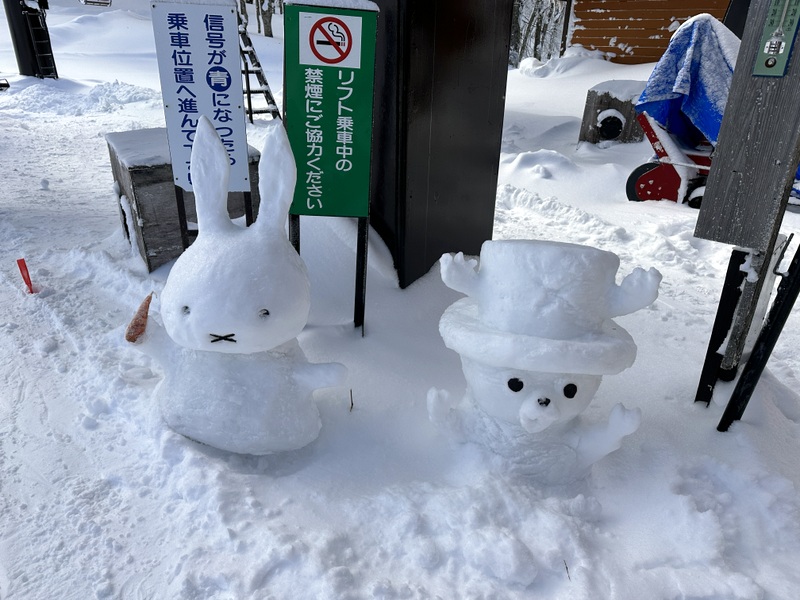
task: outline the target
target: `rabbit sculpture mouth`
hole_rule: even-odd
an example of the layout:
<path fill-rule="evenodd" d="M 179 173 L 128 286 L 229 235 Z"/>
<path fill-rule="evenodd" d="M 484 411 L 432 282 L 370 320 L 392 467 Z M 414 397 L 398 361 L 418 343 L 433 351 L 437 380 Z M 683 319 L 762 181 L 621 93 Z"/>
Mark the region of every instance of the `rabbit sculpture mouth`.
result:
<path fill-rule="evenodd" d="M 225 335 L 219 335 L 211 333 L 210 336 L 212 338 L 210 343 L 213 343 L 225 341 L 235 343 L 238 341 L 234 339 L 235 335 L 234 333 Z"/>

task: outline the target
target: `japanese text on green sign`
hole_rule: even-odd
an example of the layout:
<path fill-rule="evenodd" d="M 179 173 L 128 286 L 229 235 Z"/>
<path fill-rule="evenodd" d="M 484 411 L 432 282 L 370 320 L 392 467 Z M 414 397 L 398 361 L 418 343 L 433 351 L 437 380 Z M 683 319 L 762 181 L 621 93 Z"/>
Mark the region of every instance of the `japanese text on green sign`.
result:
<path fill-rule="evenodd" d="M 298 167 L 298 177 L 291 214 L 302 215 L 366 217 L 369 210 L 369 186 L 371 151 L 376 16 L 374 12 L 292 5 L 287 5 L 285 16 L 285 105 L 286 127 Z"/>

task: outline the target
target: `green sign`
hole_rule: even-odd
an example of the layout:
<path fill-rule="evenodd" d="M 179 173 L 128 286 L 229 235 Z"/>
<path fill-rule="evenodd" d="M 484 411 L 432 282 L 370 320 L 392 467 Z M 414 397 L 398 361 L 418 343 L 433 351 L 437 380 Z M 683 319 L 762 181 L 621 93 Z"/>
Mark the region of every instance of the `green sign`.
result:
<path fill-rule="evenodd" d="M 800 0 L 772 0 L 767 13 L 767 20 L 764 26 L 752 75 L 779 77 L 785 76 L 789 60 L 795 40 L 800 18 Z"/>
<path fill-rule="evenodd" d="M 297 182 L 291 214 L 302 215 L 366 217 L 369 212 L 369 194 L 376 27 L 377 12 L 328 7 L 286 4 L 284 19 L 285 42 L 284 95 L 285 124 L 297 165 Z"/>

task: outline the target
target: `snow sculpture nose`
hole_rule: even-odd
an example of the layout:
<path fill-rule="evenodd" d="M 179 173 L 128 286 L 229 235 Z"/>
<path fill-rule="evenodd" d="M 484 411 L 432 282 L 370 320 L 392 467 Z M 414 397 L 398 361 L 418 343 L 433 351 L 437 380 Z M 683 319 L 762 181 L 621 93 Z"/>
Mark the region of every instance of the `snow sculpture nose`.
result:
<path fill-rule="evenodd" d="M 545 430 L 561 418 L 560 410 L 557 404 L 552 402 L 545 394 L 534 393 L 520 406 L 519 415 L 520 424 L 524 429 L 530 433 L 537 433 Z"/>

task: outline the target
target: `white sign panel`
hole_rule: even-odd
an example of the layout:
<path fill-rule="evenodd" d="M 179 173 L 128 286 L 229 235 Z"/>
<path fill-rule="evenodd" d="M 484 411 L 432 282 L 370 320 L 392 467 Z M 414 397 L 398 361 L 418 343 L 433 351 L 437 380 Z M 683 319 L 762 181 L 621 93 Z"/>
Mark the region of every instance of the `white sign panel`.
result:
<path fill-rule="evenodd" d="M 299 56 L 300 64 L 320 66 L 330 66 L 354 69 L 360 69 L 361 63 L 361 17 L 300 12 L 299 17 L 299 27 L 300 43 Z"/>
<path fill-rule="evenodd" d="M 190 155 L 199 116 L 205 115 L 214 125 L 229 154 L 231 167 L 229 191 L 250 191 L 247 144 L 239 45 L 238 21 L 235 0 L 203 0 L 202 4 L 157 1 L 152 3 L 152 16 L 170 151 L 175 184 L 191 192 Z"/>

